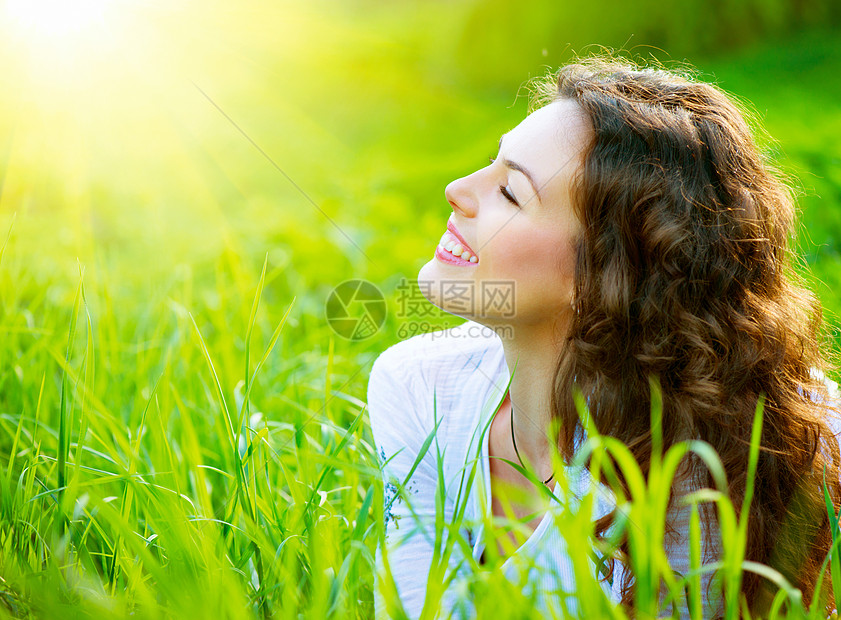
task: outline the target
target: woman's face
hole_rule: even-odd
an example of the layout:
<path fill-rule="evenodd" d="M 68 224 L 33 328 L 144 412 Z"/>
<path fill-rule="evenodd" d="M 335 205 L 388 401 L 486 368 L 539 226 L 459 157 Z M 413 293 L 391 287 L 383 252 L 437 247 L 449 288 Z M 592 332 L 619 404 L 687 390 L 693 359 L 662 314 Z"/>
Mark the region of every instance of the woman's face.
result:
<path fill-rule="evenodd" d="M 556 318 L 571 311 L 575 256 L 574 246 L 582 231 L 582 226 L 574 212 L 571 200 L 570 184 L 580 169 L 584 149 L 590 138 L 592 129 L 583 111 L 573 100 L 559 100 L 535 111 L 501 139 L 498 156 L 490 165 L 447 185 L 445 196 L 454 210 L 432 260 L 420 270 L 418 278 L 420 289 L 430 302 L 450 313 L 488 325 L 513 324 L 536 325 Z M 469 253 L 459 258 L 452 253 L 465 250 Z"/>

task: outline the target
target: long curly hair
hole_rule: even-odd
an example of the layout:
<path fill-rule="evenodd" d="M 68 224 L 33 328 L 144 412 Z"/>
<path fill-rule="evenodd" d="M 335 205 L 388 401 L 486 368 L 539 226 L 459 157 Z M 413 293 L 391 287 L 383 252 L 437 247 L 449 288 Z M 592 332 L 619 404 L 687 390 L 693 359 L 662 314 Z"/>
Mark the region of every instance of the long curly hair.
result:
<path fill-rule="evenodd" d="M 573 189 L 575 207 L 585 230 L 577 248 L 573 320 L 555 374 L 553 413 L 561 420 L 560 450 L 568 458 L 581 429 L 572 396 L 574 385 L 587 397 L 597 431 L 625 442 L 647 474 L 651 453 L 649 377 L 658 377 L 663 393 L 663 449 L 687 438 L 702 439 L 716 448 L 728 477 L 730 498 L 739 507 L 745 494 L 751 427 L 759 398 L 765 396 L 761 444 L 748 525 L 746 559 L 774 566 L 808 597 L 814 590 L 821 565 L 832 543 L 823 496 L 823 472 L 837 511 L 841 497 L 838 444 L 826 420 L 835 412 L 820 374 L 828 369 L 820 344 L 821 306 L 793 272 L 789 247 L 795 216 L 793 192 L 759 149 L 745 114 L 720 88 L 675 71 L 642 67 L 618 58 L 583 59 L 560 69 L 547 92 L 545 81 L 533 106 L 564 98 L 578 102 L 595 129 Z M 744 573 L 741 590 L 752 610 L 765 609 L 776 589 L 755 573 Z M 710 473 L 697 461 L 688 464 L 695 486 L 711 486 Z M 633 575 L 626 574 L 622 603 L 633 604 Z M 597 534 L 603 534 L 613 521 L 611 515 L 597 523 Z"/>

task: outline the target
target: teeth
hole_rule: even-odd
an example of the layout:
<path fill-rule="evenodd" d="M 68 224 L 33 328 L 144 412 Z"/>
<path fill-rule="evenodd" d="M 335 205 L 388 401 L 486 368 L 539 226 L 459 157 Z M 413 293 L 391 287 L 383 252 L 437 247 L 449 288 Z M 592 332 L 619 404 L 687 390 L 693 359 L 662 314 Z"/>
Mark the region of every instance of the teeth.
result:
<path fill-rule="evenodd" d="M 478 258 L 470 253 L 449 231 L 445 231 L 439 244 L 440 247 L 455 256 L 458 257 L 467 262 L 476 263 L 478 262 Z"/>

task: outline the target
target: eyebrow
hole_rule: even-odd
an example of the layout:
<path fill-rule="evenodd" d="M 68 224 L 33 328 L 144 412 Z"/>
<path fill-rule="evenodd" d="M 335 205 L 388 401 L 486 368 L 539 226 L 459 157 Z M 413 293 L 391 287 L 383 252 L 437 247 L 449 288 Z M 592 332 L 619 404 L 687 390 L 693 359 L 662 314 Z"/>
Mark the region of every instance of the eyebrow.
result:
<path fill-rule="evenodd" d="M 542 199 L 538 188 L 538 184 L 528 170 L 519 164 L 510 160 L 503 158 L 501 163 L 510 169 L 520 172 L 527 178 L 539 200 L 542 204 Z M 500 137 L 498 145 L 498 151 L 501 151 L 503 139 L 505 135 Z"/>

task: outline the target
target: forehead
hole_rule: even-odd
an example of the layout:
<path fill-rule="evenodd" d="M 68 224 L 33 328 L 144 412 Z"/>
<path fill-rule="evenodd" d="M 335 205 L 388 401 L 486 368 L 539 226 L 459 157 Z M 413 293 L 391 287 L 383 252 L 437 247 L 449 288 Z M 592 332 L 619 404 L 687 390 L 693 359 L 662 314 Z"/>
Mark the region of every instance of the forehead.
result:
<path fill-rule="evenodd" d="M 503 152 L 506 158 L 521 165 L 530 171 L 539 185 L 551 192 L 559 184 L 566 185 L 570 177 L 580 166 L 583 151 L 592 134 L 592 129 L 586 115 L 577 103 L 568 99 L 563 99 L 547 105 L 533 112 L 516 127 L 503 137 Z"/>

